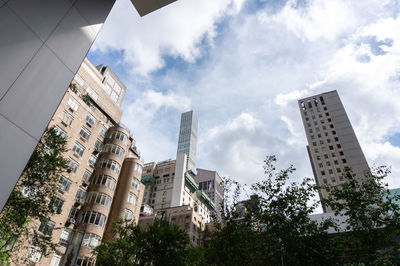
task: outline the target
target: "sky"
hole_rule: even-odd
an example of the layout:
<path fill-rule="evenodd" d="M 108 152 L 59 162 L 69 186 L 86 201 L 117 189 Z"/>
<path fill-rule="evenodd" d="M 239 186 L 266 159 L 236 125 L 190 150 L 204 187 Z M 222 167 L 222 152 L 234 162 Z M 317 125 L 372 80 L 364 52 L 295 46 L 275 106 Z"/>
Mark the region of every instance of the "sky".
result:
<path fill-rule="evenodd" d="M 292 164 L 298 169 L 290 180 L 297 181 L 304 177 L 313 177 L 306 149 L 307 143 L 297 103 L 298 99 L 331 90 L 337 90 L 370 166 L 377 165 L 390 165 L 393 173 L 385 180 L 392 189 L 400 186 L 400 1 L 392 0 L 300 0 L 279 1 L 275 0 L 179 0 L 144 17 L 140 17 L 129 0 L 117 0 L 88 56 L 92 63 L 109 65 L 128 88 L 123 105 L 124 114 L 122 120 L 131 130 L 145 162 L 158 161 L 176 157 L 180 113 L 193 109 L 199 117 L 197 156 L 197 167 L 217 171 L 220 175 L 233 178 L 243 183 L 250 184 L 260 180 L 264 174 L 263 161 L 267 155 L 276 155 L 278 168 L 285 168 Z"/>

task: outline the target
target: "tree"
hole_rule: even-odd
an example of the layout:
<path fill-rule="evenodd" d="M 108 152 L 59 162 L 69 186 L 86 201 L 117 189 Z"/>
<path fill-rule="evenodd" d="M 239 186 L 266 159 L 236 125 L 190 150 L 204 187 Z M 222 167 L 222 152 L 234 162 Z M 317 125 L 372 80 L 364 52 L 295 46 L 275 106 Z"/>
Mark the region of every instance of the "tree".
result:
<path fill-rule="evenodd" d="M 186 248 L 190 242 L 186 232 L 173 225 L 163 220 L 155 219 L 153 224 L 144 229 L 132 222 L 128 223 L 124 223 L 120 221 L 115 225 L 116 232 L 118 236 L 114 241 L 104 241 L 94 250 L 97 256 L 96 265 L 185 265 L 186 261 Z"/>
<path fill-rule="evenodd" d="M 342 255 L 337 259 L 345 263 L 374 263 L 400 264 L 400 242 L 398 238 L 400 234 L 400 207 L 398 203 L 400 199 L 400 195 L 391 195 L 388 189 L 388 185 L 384 183 L 384 179 L 390 172 L 390 168 L 383 166 L 373 168 L 365 174 L 365 178 L 361 179 L 354 174 L 350 168 L 345 168 L 343 176 L 346 182 L 336 187 L 322 187 L 322 189 L 329 189 L 329 197 L 324 201 L 326 205 L 330 206 L 337 216 L 343 217 L 342 227 L 344 230 L 335 236 L 335 247 Z"/>
<path fill-rule="evenodd" d="M 333 224 L 330 219 L 320 223 L 313 221 L 308 217 L 316 210 L 318 202 L 311 201 L 317 190 L 311 179 L 306 178 L 300 183 L 288 183 L 289 177 L 296 169 L 292 166 L 278 172 L 274 165 L 277 159 L 273 156 L 268 156 L 265 161 L 265 179 L 253 185 L 252 189 L 255 194 L 250 200 L 237 203 L 233 202 L 233 207 L 225 207 L 225 223 L 218 226 L 207 246 L 206 256 L 211 264 L 222 265 L 237 265 L 241 264 L 262 265 L 268 265 L 285 264 L 289 265 L 304 264 L 318 264 L 329 261 L 332 256 L 326 248 L 327 235 L 326 229 Z M 235 195 L 239 194 L 236 186 Z"/>
<path fill-rule="evenodd" d="M 37 225 L 31 222 L 38 221 L 45 223 L 50 220 L 51 216 L 58 212 L 53 203 L 56 198 L 57 193 L 61 192 L 59 188 L 61 173 L 65 172 L 68 168 L 66 159 L 63 158 L 63 154 L 66 150 L 66 140 L 55 131 L 54 128 L 49 128 L 45 132 L 30 158 L 17 184 L 13 190 L 7 202 L 0 215 L 0 263 L 7 263 L 10 259 L 12 253 L 17 254 L 17 251 L 32 246 L 36 247 L 42 254 L 47 255 L 49 251 L 55 249 L 54 245 L 51 241 L 51 233 L 45 234 L 37 232 Z M 25 252 L 20 256 L 16 256 L 15 259 L 22 260 L 26 258 Z"/>

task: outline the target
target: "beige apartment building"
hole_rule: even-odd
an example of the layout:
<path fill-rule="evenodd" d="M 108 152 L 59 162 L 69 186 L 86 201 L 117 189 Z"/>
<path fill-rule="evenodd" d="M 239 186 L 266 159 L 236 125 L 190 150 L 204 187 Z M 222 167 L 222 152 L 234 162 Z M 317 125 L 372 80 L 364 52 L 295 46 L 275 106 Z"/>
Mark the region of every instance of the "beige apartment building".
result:
<path fill-rule="evenodd" d="M 145 216 L 141 216 L 139 220 L 139 225 L 144 228 L 146 228 L 153 223 L 155 219 L 161 219 L 170 223 L 176 225 L 187 233 L 190 239 L 190 243 L 195 246 L 200 245 L 203 241 L 203 233 L 206 227 L 206 223 L 203 217 L 191 207 L 187 205 L 172 207 L 157 211 L 154 215 Z"/>
<path fill-rule="evenodd" d="M 125 95 L 126 87 L 112 71 L 109 67 L 101 65 L 94 67 L 89 60 L 85 59 L 52 118 L 49 126 L 54 126 L 59 133 L 67 139 L 67 151 L 66 156 L 69 162 L 70 171 L 63 174 L 60 185 L 63 191 L 54 202 L 55 206 L 60 210 L 60 214 L 54 215 L 50 221 L 37 221 L 37 232 L 50 235 L 57 246 L 57 252 L 47 257 L 42 256 L 33 246 L 28 251 L 30 261 L 38 265 L 94 265 L 92 249 L 101 243 L 103 238 L 112 239 L 111 224 L 119 218 L 138 221 L 144 189 L 141 179 L 143 164 L 134 139 L 128 129 L 120 125 L 120 121 L 122 114 L 121 104 Z"/>
<path fill-rule="evenodd" d="M 195 176 L 193 172 L 184 170 L 184 189 L 181 194 L 182 200 L 182 205 L 176 206 L 172 206 L 172 201 L 174 182 L 181 182 L 175 180 L 176 160 L 168 160 L 157 163 L 153 162 L 144 165 L 142 177 L 142 182 L 146 185 L 143 200 L 143 208 L 150 206 L 153 210 L 155 216 L 158 212 L 163 211 L 167 208 L 185 206 L 187 206 L 194 210 L 202 219 L 206 223 L 211 222 L 211 212 L 214 210 L 215 206 L 214 202 L 208 197 L 206 193 L 199 189 L 198 185 L 194 179 Z"/>
<path fill-rule="evenodd" d="M 337 186 L 344 182 L 343 171 L 344 167 L 350 167 L 358 179 L 365 178 L 365 174 L 369 167 L 350 122 L 343 105 L 336 90 L 300 99 L 298 103 L 308 143 L 307 149 L 311 163 L 312 168 L 317 185 L 322 185 Z M 325 198 L 329 195 L 329 191 L 323 189 L 318 192 L 321 199 Z M 331 210 L 323 205 L 323 212 L 331 212 Z"/>

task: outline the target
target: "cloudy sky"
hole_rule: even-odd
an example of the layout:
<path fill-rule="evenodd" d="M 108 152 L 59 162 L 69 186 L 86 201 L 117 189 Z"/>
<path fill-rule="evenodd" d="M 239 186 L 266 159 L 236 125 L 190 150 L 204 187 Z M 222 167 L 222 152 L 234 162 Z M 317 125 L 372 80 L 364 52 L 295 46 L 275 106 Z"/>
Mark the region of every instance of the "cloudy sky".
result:
<path fill-rule="evenodd" d="M 118 0 L 89 54 L 89 59 L 95 64 L 108 64 L 129 88 L 123 106 L 123 123 L 129 126 L 146 162 L 175 158 L 176 152 L 180 113 L 192 109 L 198 114 L 199 122 L 197 164 L 200 168 L 216 170 L 223 176 L 229 176 L 245 183 L 253 183 L 263 175 L 263 161 L 266 155 L 276 154 L 280 168 L 293 163 L 298 170 L 295 179 L 306 176 L 313 177 L 306 150 L 306 140 L 296 99 L 336 89 L 339 93 L 369 164 L 386 164 L 392 166 L 392 174 L 387 180 L 391 188 L 400 186 L 400 2 L 387 0 L 300 0 L 296 1 L 260 0 L 180 0 L 141 19 L 129 0 Z"/>

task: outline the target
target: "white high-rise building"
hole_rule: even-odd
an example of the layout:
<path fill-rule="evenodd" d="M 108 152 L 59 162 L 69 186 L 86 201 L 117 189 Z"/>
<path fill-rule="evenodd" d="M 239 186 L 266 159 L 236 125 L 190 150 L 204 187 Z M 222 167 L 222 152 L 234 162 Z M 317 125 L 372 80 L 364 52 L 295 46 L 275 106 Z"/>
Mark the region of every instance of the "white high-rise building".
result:
<path fill-rule="evenodd" d="M 345 167 L 351 168 L 356 177 L 360 179 L 365 178 L 365 172 L 369 170 L 369 167 L 350 122 L 343 105 L 336 90 L 301 99 L 298 102 L 299 106 L 307 138 L 308 144 L 307 148 L 315 178 L 317 185 L 324 185 L 337 186 L 344 182 L 343 171 Z M 321 199 L 326 198 L 330 192 L 322 188 L 319 192 Z M 324 212 L 332 212 L 329 208 L 322 206 Z"/>
<path fill-rule="evenodd" d="M 187 155 L 186 162 L 186 170 L 191 170 L 196 174 L 196 158 L 197 140 L 198 120 L 196 115 L 193 110 L 181 114 L 181 121 L 180 126 L 178 143 L 177 156 L 183 153 Z"/>

